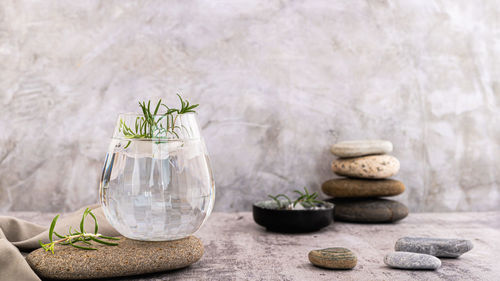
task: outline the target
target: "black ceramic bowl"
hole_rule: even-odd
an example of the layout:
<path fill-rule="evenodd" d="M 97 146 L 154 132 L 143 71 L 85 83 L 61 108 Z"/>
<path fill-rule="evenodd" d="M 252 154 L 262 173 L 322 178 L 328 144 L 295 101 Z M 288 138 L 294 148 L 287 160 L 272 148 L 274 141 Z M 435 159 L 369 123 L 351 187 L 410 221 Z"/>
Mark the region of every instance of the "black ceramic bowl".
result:
<path fill-rule="evenodd" d="M 326 208 L 311 210 L 282 210 L 276 209 L 276 203 L 271 200 L 267 201 L 263 201 L 253 204 L 253 217 L 256 223 L 267 228 L 268 230 L 276 232 L 292 233 L 311 232 L 318 230 L 329 225 L 333 220 L 333 212 L 334 204 L 325 201 L 323 206 Z"/>

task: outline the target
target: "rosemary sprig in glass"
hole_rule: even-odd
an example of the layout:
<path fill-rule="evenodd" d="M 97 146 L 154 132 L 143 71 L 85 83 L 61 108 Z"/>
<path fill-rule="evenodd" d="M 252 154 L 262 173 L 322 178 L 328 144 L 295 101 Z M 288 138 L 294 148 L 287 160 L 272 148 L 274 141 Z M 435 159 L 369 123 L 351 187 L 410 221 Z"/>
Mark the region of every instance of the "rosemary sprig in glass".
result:
<path fill-rule="evenodd" d="M 109 242 L 101 239 L 114 240 L 119 240 L 119 238 L 113 237 L 109 237 L 98 233 L 98 224 L 96 216 L 93 214 L 91 209 L 86 208 L 82 216 L 80 224 L 80 230 L 73 229 L 70 225 L 69 234 L 65 235 L 61 235 L 54 231 L 55 226 L 59 215 L 55 216 L 50 226 L 49 231 L 49 243 L 45 244 L 39 239 L 39 243 L 45 251 L 50 251 L 54 254 L 54 248 L 56 244 L 65 245 L 69 245 L 76 248 L 86 250 L 98 250 L 92 247 L 92 243 L 88 241 L 93 241 L 99 243 L 110 246 L 115 246 L 119 243 Z M 93 218 L 95 227 L 94 228 L 94 233 L 87 233 L 84 228 L 85 218 L 89 215 Z M 57 236 L 60 240 L 54 240 L 53 235 Z"/>
<path fill-rule="evenodd" d="M 279 194 L 275 196 L 269 195 L 267 196 L 269 197 L 275 201 L 278 207 L 278 209 L 285 209 L 289 210 L 294 208 L 297 204 L 301 204 L 304 208 L 312 208 L 324 202 L 317 200 L 318 194 L 315 192 L 311 194 L 310 194 L 306 187 L 304 187 L 304 193 L 298 190 L 294 190 L 294 192 L 299 194 L 298 198 L 292 202 L 291 199 L 287 196 L 283 194 Z M 278 198 L 282 197 L 285 198 L 288 202 L 288 204 L 283 204 L 283 202 Z"/>
<path fill-rule="evenodd" d="M 120 120 L 120 126 L 119 130 L 123 133 L 126 138 L 135 139 L 143 138 L 150 139 L 159 139 L 171 137 L 179 138 L 179 133 L 175 130 L 179 130 L 180 128 L 176 123 L 179 115 L 192 112 L 193 114 L 195 112 L 195 108 L 199 106 L 199 104 L 190 105 L 189 101 L 184 99 L 177 93 L 181 104 L 181 108 L 171 108 L 164 104 L 163 104 L 161 98 L 153 108 L 151 105 L 151 101 L 146 102 L 144 101 L 139 103 L 143 116 L 137 117 L 133 127 L 127 126 L 123 120 Z M 161 107 L 165 107 L 166 111 L 162 113 L 158 113 Z M 130 141 L 125 147 L 126 148 L 130 145 Z M 166 122 L 161 122 L 164 118 Z"/>

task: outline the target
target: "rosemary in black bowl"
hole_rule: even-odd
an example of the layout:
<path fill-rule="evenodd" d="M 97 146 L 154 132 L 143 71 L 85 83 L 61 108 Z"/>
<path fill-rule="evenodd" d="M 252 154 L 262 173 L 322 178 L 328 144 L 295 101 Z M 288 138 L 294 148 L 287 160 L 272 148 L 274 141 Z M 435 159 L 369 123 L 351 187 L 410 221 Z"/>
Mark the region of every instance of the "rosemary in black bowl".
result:
<path fill-rule="evenodd" d="M 329 225 L 333 220 L 333 204 L 325 201 L 317 200 L 318 193 L 309 193 L 306 187 L 303 192 L 297 190 L 293 191 L 299 195 L 293 202 L 286 194 L 268 195 L 272 200 L 258 202 L 253 205 L 253 216 L 256 223 L 267 228 L 268 230 L 276 232 L 295 233 L 316 231 Z"/>

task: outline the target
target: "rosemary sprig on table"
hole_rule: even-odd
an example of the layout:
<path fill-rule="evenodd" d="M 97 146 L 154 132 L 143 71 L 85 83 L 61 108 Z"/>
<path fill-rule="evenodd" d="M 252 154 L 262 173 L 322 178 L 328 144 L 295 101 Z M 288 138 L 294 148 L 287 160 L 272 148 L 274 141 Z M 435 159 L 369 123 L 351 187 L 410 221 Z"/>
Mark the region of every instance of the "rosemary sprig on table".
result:
<path fill-rule="evenodd" d="M 98 250 L 95 248 L 91 248 L 92 244 L 88 241 L 95 241 L 95 242 L 110 246 L 115 246 L 119 244 L 102 240 L 100 239 L 115 240 L 119 240 L 119 238 L 113 237 L 109 237 L 98 233 L 98 224 L 97 219 L 93 213 L 91 209 L 87 208 L 83 213 L 79 231 L 70 227 L 69 230 L 69 234 L 65 235 L 61 235 L 54 231 L 55 226 L 59 215 L 55 216 L 50 226 L 49 231 L 49 243 L 43 244 L 41 240 L 38 242 L 45 251 L 50 251 L 54 254 L 54 248 L 56 244 L 73 246 L 73 247 L 85 250 Z M 94 233 L 87 233 L 84 229 L 85 217 L 86 219 L 87 215 L 89 215 L 93 218 L 95 226 L 94 229 Z M 53 241 L 53 235 L 54 235 L 61 239 Z M 81 245 L 82 242 L 85 246 Z"/>
<path fill-rule="evenodd" d="M 176 108 L 171 108 L 161 102 L 163 101 L 160 99 L 154 108 L 151 105 L 151 101 L 146 102 L 144 101 L 139 103 L 143 116 L 137 117 L 133 127 L 127 126 L 123 120 L 120 120 L 120 126 L 119 130 L 123 133 L 126 138 L 135 139 L 145 138 L 150 139 L 154 138 L 159 139 L 171 137 L 179 138 L 179 134 L 175 131 L 181 129 L 176 123 L 179 115 L 192 112 L 195 113 L 195 108 L 199 106 L 199 104 L 190 105 L 189 101 L 184 99 L 178 94 L 181 105 L 180 109 Z M 165 112 L 159 114 L 159 111 L 162 106 L 166 108 Z M 130 141 L 125 147 L 126 148 L 130 145 Z M 166 122 L 159 122 L 163 120 L 164 118 Z"/>
<path fill-rule="evenodd" d="M 316 192 L 309 194 L 309 192 L 305 186 L 304 189 L 304 193 L 298 190 L 294 190 L 294 192 L 299 194 L 299 196 L 296 200 L 292 202 L 290 198 L 287 196 L 283 194 L 279 194 L 275 196 L 269 195 L 267 196 L 269 197 L 275 201 L 278 207 L 278 209 L 293 209 L 296 205 L 300 203 L 304 208 L 310 208 L 314 207 L 318 204 L 320 204 L 323 202 L 315 199 L 319 196 Z M 288 200 L 288 204 L 284 205 L 281 200 L 279 200 L 280 196 Z"/>

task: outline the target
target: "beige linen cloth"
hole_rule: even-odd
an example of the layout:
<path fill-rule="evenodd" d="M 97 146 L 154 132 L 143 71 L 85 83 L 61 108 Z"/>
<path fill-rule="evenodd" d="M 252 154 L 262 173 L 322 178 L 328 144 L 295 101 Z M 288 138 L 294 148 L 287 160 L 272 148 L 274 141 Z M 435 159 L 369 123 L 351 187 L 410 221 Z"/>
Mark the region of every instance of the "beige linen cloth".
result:
<path fill-rule="evenodd" d="M 44 243 L 48 243 L 48 229 L 50 224 L 42 226 L 23 220 L 12 217 L 4 216 L 0 216 L 0 280 L 4 281 L 11 280 L 22 281 L 41 280 L 30 267 L 23 256 L 20 251 L 27 252 L 40 248 L 39 239 Z M 79 230 L 79 225 L 85 208 L 91 208 L 96 216 L 99 226 L 99 233 L 108 236 L 118 236 L 119 234 L 109 223 L 105 217 L 100 206 L 98 204 L 85 207 L 75 212 L 60 216 L 54 230 L 60 234 L 67 234 L 70 226 Z M 85 222 L 85 230 L 92 233 L 94 229 L 94 220 L 88 215 Z"/>

